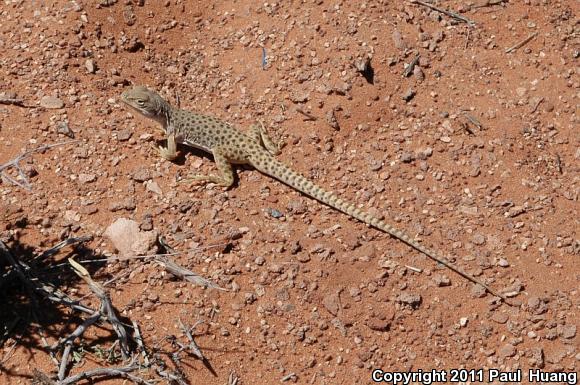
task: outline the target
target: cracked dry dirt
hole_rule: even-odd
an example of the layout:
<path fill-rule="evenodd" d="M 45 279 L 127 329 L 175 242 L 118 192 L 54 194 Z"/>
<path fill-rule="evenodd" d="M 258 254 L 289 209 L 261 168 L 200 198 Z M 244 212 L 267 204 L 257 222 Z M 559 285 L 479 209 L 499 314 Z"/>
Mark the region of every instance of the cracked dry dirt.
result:
<path fill-rule="evenodd" d="M 122 318 L 139 323 L 146 346 L 168 357 L 174 347 L 170 339 L 186 341 L 177 321 L 204 322 L 195 329 L 195 340 L 213 369 L 191 355 L 182 356 L 180 371 L 190 384 L 264 383 L 370 384 L 372 368 L 401 371 L 462 368 L 529 369 L 576 372 L 580 366 L 580 259 L 579 222 L 580 163 L 579 104 L 579 2 L 572 0 L 450 1 L 438 2 L 476 23 L 472 26 L 422 6 L 402 1 L 159 1 L 1 1 L 0 6 L 0 92 L 4 98 L 20 99 L 26 107 L 0 103 L 0 165 L 37 146 L 67 141 L 72 134 L 78 142 L 36 153 L 20 162 L 32 190 L 21 189 L 4 178 L 0 186 L 0 237 L 21 258 L 44 251 L 69 236 L 93 235 L 86 246 L 94 259 L 118 256 L 103 231 L 118 218 L 134 219 L 144 229 L 154 229 L 178 252 L 174 260 L 229 290 L 203 289 L 170 277 L 156 264 L 140 258 L 91 266 L 94 280 L 101 282 L 121 276 L 106 288 Z M 509 307 L 399 241 L 351 219 L 251 169 L 239 168 L 237 184 L 228 191 L 178 182 L 191 173 L 213 171 L 211 158 L 184 148 L 175 164 L 161 159 L 152 146 L 162 138 L 156 125 L 120 105 L 119 94 L 131 84 L 146 84 L 183 108 L 216 115 L 245 129 L 259 119 L 286 144 L 279 158 L 317 183 L 350 200 L 454 259 L 456 264 L 513 298 L 517 306 Z M 17 323 L 1 345 L 0 384 L 28 384 L 35 368 L 53 377 L 58 369 L 45 348 L 71 332 L 86 316 L 42 302 L 39 323 L 34 321 L 18 282 L 7 282 L 0 301 L 2 325 Z M 120 365 L 102 355 L 115 341 L 110 326 L 92 326 L 76 343 L 71 375 L 92 368 Z M 40 276 L 89 306 L 99 305 L 65 263 L 68 250 L 39 263 Z M 205 248 L 236 235 L 227 248 Z M 19 178 L 14 167 L 3 171 L 7 177 Z M 406 66 L 418 56 L 415 67 L 404 77 Z M 531 35 L 531 40 L 510 52 L 505 52 Z M 147 380 L 154 375 L 145 369 L 137 373 Z"/>

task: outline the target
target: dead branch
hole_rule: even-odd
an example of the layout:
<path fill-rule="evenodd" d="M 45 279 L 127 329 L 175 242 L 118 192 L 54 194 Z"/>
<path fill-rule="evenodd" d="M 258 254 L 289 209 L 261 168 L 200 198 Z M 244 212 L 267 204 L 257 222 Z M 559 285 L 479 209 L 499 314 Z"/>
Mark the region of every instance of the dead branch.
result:
<path fill-rule="evenodd" d="M 116 377 L 122 377 L 132 381 L 136 384 L 150 385 L 154 385 L 154 383 L 143 379 L 130 373 L 139 369 L 140 366 L 132 363 L 124 367 L 112 368 L 99 368 L 82 372 L 58 382 L 57 385 L 69 385 L 74 384 L 82 380 L 89 379 L 94 381 L 98 379 Z"/>
<path fill-rule="evenodd" d="M 81 265 L 73 259 L 69 258 L 69 262 L 77 275 L 83 279 L 88 285 L 90 290 L 98 297 L 101 302 L 100 310 L 99 312 L 105 315 L 116 333 L 120 344 L 123 359 L 127 359 L 130 351 L 127 332 L 124 326 L 120 321 L 107 293 L 103 287 L 92 279 L 88 271 Z"/>
<path fill-rule="evenodd" d="M 475 26 L 476 24 L 475 22 L 455 12 L 440 8 L 433 5 L 420 0 L 407 0 L 408 2 L 418 4 L 429 8 L 438 12 L 442 13 L 455 19 L 462 22 L 466 23 L 470 26 Z"/>
<path fill-rule="evenodd" d="M 38 152 L 42 152 L 46 150 L 51 148 L 68 144 L 78 142 L 78 140 L 74 140 L 47 145 L 43 145 L 31 150 L 27 151 L 13 159 L 5 163 L 0 165 L 0 179 L 6 180 L 10 183 L 25 189 L 29 191 L 31 190 L 30 184 L 24 172 L 20 167 L 19 163 L 24 159 L 34 153 Z M 15 168 L 18 171 L 19 177 L 24 183 L 21 183 L 4 172 L 3 171 L 11 167 Z"/>
<path fill-rule="evenodd" d="M 538 32 L 535 32 L 531 34 L 526 38 L 513 46 L 506 49 L 505 52 L 505 53 L 509 53 L 520 48 L 529 42 L 538 35 Z"/>

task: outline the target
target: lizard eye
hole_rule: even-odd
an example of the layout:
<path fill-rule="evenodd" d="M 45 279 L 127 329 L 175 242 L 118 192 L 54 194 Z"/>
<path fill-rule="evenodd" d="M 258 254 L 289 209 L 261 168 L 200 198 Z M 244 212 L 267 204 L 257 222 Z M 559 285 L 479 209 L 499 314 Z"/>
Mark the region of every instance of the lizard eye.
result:
<path fill-rule="evenodd" d="M 144 106 L 145 104 L 144 100 L 140 99 L 139 100 L 138 98 L 137 103 L 139 106 Z"/>

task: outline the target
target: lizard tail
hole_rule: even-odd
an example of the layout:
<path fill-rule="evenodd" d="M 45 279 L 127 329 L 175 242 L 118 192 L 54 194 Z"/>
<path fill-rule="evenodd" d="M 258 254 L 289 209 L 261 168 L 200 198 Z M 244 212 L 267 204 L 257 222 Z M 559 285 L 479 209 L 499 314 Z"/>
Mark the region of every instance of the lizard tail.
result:
<path fill-rule="evenodd" d="M 442 264 L 456 273 L 476 284 L 480 285 L 493 295 L 501 298 L 505 300 L 504 296 L 476 278 L 461 269 L 453 264 L 446 258 L 439 255 L 434 251 L 418 242 L 403 231 L 397 229 L 372 215 L 341 199 L 333 193 L 318 186 L 303 176 L 277 160 L 266 154 L 258 154 L 252 157 L 251 162 L 254 167 L 261 172 L 277 179 L 289 186 L 327 205 L 344 213 L 369 225 L 389 234 L 424 254 L 433 260 Z"/>

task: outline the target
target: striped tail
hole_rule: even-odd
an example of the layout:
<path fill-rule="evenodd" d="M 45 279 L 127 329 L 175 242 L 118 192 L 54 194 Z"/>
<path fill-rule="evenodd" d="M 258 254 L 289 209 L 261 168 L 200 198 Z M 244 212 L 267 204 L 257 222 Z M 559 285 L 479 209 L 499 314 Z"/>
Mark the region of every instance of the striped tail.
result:
<path fill-rule="evenodd" d="M 421 244 L 404 232 L 390 225 L 368 213 L 359 209 L 352 204 L 344 201 L 331 192 L 325 190 L 290 168 L 272 157 L 268 153 L 264 153 L 251 157 L 251 164 L 258 170 L 263 173 L 279 180 L 289 186 L 327 205 L 378 229 L 383 231 L 398 239 L 437 262 L 442 264 L 453 271 L 476 284 L 480 285 L 493 295 L 501 298 L 506 299 L 503 295 L 497 292 L 487 285 L 453 264 L 447 259 L 438 255 L 436 252 Z"/>

